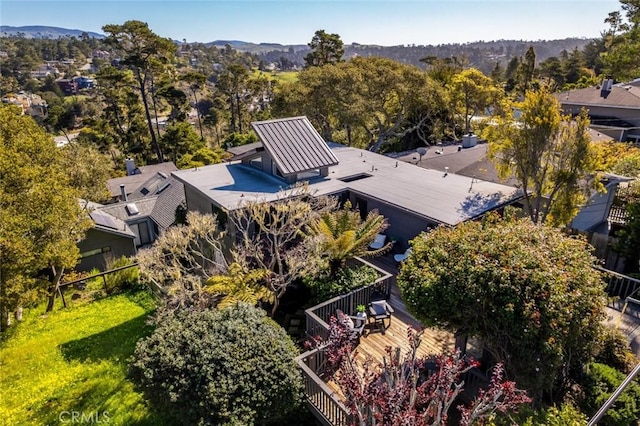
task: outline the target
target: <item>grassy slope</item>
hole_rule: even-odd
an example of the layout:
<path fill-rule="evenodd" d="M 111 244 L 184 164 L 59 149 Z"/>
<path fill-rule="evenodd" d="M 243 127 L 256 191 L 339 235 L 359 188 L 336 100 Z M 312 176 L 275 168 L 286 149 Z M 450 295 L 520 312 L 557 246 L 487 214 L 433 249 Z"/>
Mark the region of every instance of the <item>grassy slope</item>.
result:
<path fill-rule="evenodd" d="M 131 382 L 126 379 L 127 360 L 133 352 L 137 340 L 151 331 L 144 321 L 153 309 L 153 302 L 150 296 L 143 292 L 133 294 L 123 294 L 53 312 L 45 318 L 41 317 L 41 309 L 31 311 L 8 339 L 0 344 L 0 418 L 8 424 L 60 424 L 59 416 L 62 411 L 78 411 L 87 414 L 108 412 L 109 424 L 162 424 L 162 419 L 152 413 L 140 393 L 135 391 Z"/>

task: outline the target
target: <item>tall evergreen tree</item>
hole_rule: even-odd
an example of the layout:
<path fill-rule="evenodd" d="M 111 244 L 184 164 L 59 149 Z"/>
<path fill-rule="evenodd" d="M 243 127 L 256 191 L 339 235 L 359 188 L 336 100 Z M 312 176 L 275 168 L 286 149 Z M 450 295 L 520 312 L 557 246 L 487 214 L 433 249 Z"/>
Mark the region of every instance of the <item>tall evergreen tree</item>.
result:
<path fill-rule="evenodd" d="M 307 45 L 311 48 L 311 52 L 305 56 L 305 67 L 320 66 L 341 62 L 344 54 L 344 45 L 338 34 L 333 34 L 327 33 L 323 30 L 319 30 L 315 32 L 311 42 Z"/>
<path fill-rule="evenodd" d="M 143 104 L 152 143 L 158 161 L 163 162 L 164 158 L 154 130 L 149 102 L 154 95 L 152 88 L 154 74 L 169 64 L 176 51 L 176 46 L 171 40 L 160 37 L 150 30 L 147 23 L 133 20 L 120 25 L 104 25 L 103 30 L 108 36 L 105 41 L 123 53 L 122 65 L 131 70 L 134 74 L 137 89 Z"/>

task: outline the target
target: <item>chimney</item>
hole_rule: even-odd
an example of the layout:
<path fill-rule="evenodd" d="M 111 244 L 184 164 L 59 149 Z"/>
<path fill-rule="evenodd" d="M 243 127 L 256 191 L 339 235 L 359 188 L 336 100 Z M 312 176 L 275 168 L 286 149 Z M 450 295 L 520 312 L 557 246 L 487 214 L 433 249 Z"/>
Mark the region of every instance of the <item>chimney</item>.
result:
<path fill-rule="evenodd" d="M 127 198 L 127 196 L 125 188 L 125 184 L 120 184 L 121 200 L 121 201 L 125 202 L 128 201 Z"/>
<path fill-rule="evenodd" d="M 130 158 L 127 158 L 125 162 L 126 166 L 127 176 L 129 176 L 135 174 L 135 163 L 134 159 Z"/>
<path fill-rule="evenodd" d="M 601 91 L 601 97 L 605 98 L 610 94 L 612 87 L 613 83 L 613 79 L 609 76 L 608 77 L 604 79 L 602 84 Z"/>

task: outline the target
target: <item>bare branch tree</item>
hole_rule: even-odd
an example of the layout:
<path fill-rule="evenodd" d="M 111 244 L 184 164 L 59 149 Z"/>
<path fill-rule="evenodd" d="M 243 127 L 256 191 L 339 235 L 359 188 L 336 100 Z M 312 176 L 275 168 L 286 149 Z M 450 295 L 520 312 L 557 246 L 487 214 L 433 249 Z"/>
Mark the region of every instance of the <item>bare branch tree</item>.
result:
<path fill-rule="evenodd" d="M 320 246 L 307 230 L 311 221 L 321 213 L 335 208 L 337 201 L 328 197 L 315 197 L 310 194 L 306 186 L 299 186 L 282 192 L 277 200 L 273 202 L 258 199 L 245 201 L 229 216 L 235 226 L 237 233 L 237 241 L 233 254 L 234 260 L 248 269 L 262 269 L 270 272 L 265 279 L 266 286 L 274 294 L 274 303 L 271 313 L 271 317 L 277 311 L 280 299 L 296 280 L 304 276 L 316 273 L 320 267 Z"/>
<path fill-rule="evenodd" d="M 221 243 L 222 235 L 218 228 L 215 216 L 189 212 L 187 216 L 187 225 L 180 225 L 167 229 L 160 237 L 151 248 L 141 250 L 137 256 L 141 274 L 146 278 L 154 281 L 167 289 L 172 298 L 169 304 L 177 307 L 211 305 L 210 292 L 204 292 L 203 285 L 206 280 L 227 271 L 228 265 L 223 255 Z"/>

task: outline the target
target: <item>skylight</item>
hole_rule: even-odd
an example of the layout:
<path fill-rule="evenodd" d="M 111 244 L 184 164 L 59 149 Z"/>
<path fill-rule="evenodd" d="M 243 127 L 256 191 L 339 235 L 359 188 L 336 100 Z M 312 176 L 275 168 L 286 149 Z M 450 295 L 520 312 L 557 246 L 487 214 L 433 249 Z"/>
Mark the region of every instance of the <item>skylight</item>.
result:
<path fill-rule="evenodd" d="M 357 174 L 340 178 L 339 180 L 343 182 L 351 182 L 367 178 L 373 176 L 367 173 L 359 173 L 361 174 Z"/>
<path fill-rule="evenodd" d="M 139 211 L 135 203 L 130 203 L 126 205 L 126 209 L 129 215 L 135 215 L 139 214 Z"/>

